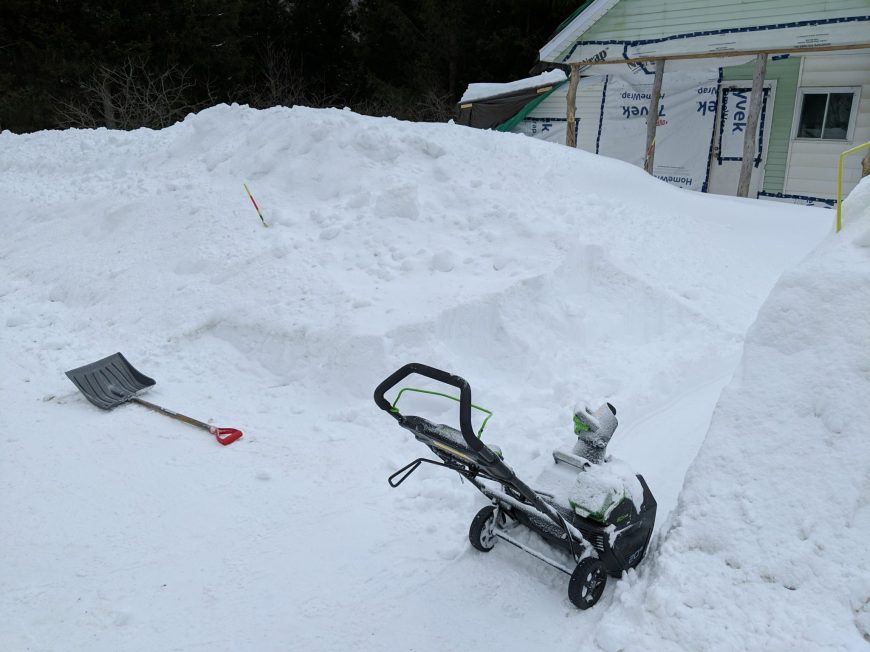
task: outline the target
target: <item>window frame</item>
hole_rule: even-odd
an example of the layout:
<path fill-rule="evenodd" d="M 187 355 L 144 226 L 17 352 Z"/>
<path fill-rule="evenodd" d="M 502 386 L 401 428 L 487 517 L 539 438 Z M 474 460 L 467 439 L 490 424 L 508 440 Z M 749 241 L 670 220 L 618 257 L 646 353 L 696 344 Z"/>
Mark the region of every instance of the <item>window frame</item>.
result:
<path fill-rule="evenodd" d="M 833 143 L 847 143 L 853 140 L 860 99 L 861 86 L 845 86 L 839 87 L 817 86 L 804 86 L 797 89 L 793 126 L 791 137 L 792 141 L 804 143 L 818 142 Z M 809 95 L 825 94 L 829 97 L 826 101 L 822 124 L 823 131 L 830 99 L 829 95 L 833 93 L 847 93 L 852 95 L 853 99 L 845 138 L 825 138 L 799 137 L 800 122 L 804 106 L 804 96 Z"/>

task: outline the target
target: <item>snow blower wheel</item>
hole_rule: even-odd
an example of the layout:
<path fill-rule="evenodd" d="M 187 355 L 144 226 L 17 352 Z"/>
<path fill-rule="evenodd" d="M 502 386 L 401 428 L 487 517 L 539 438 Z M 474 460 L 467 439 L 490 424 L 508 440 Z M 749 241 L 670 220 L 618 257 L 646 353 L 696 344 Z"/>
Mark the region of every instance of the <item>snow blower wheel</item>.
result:
<path fill-rule="evenodd" d="M 573 572 L 569 581 L 568 593 L 570 601 L 580 609 L 587 609 L 595 605 L 601 597 L 607 581 L 607 574 L 605 566 L 600 560 L 593 558 L 587 558 L 580 561 Z"/>
<path fill-rule="evenodd" d="M 480 510 L 473 519 L 469 531 L 469 538 L 473 547 L 482 552 L 488 552 L 492 550 L 496 542 L 496 537 L 494 533 L 495 517 L 495 507 L 491 505 Z"/>
<path fill-rule="evenodd" d="M 574 413 L 574 434 L 578 440 L 571 451 L 557 450 L 553 452 L 554 464 L 542 473 L 543 488 L 534 489 L 519 479 L 497 446 L 484 443 L 480 437 L 492 413 L 472 403 L 470 386 L 463 378 L 423 364 L 412 363 L 399 368 L 378 385 L 374 392 L 375 403 L 429 449 L 433 456 L 413 460 L 387 478 L 391 487 L 396 488 L 424 463 L 453 470 L 485 496 L 490 504 L 479 511 L 469 526 L 469 543 L 480 552 L 490 552 L 500 539 L 569 576 L 569 600 L 582 610 L 592 607 L 602 596 L 608 575 L 617 578 L 641 562 L 647 550 L 656 516 L 656 501 L 642 476 L 634 474 L 625 464 L 606 455 L 606 447 L 617 426 L 614 408 L 606 403 L 594 411 L 584 407 Z M 421 416 L 402 414 L 398 407 L 401 397 L 409 392 L 450 399 L 459 403 L 459 428 L 433 422 Z M 385 394 L 413 373 L 459 389 L 458 397 L 429 389 L 401 388 L 391 402 Z M 486 415 L 476 432 L 472 424 L 472 408 Z M 534 545 L 536 539 L 522 535 L 530 530 L 544 546 Z"/>

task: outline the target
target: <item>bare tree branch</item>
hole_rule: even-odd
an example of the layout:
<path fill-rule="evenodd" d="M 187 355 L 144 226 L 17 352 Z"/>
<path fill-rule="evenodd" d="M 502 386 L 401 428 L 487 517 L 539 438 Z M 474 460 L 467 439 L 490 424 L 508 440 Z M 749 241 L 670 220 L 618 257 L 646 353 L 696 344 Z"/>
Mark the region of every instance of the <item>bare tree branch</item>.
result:
<path fill-rule="evenodd" d="M 92 128 L 101 126 L 127 130 L 141 127 L 162 128 L 171 124 L 204 105 L 188 102 L 187 91 L 195 86 L 189 68 L 183 69 L 175 65 L 160 73 L 154 72 L 147 64 L 147 59 L 131 59 L 116 67 L 99 66 L 89 79 L 80 83 L 81 95 L 76 99 L 56 101 L 59 126 Z"/>

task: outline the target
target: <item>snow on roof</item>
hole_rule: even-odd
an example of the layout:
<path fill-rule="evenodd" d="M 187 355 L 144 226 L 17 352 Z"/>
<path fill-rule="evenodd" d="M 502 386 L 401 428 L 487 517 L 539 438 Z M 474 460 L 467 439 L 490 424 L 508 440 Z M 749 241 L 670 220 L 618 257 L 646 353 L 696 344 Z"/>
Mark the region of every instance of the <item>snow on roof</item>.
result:
<path fill-rule="evenodd" d="M 493 97 L 529 88 L 534 88 L 558 83 L 566 80 L 567 76 L 561 69 L 555 69 L 536 76 L 505 83 L 476 83 L 470 84 L 459 102 L 471 102 L 486 98 Z"/>
<path fill-rule="evenodd" d="M 610 10 L 619 0 L 594 0 L 580 12 L 539 51 L 539 61 L 554 61 L 557 56 L 568 47 L 570 43 Z"/>

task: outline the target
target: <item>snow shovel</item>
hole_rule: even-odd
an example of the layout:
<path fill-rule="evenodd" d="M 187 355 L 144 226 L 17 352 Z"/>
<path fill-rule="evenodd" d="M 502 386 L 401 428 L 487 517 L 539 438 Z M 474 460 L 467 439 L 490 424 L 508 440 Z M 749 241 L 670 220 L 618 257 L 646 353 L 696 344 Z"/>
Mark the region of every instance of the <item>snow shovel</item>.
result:
<path fill-rule="evenodd" d="M 95 362 L 66 372 L 67 376 L 78 388 L 90 402 L 102 409 L 111 409 L 126 402 L 133 402 L 152 410 L 207 431 L 214 436 L 221 445 L 229 445 L 243 436 L 242 432 L 233 428 L 218 428 L 143 400 L 135 396 L 137 392 L 154 385 L 155 381 L 136 370 L 120 352 Z"/>

